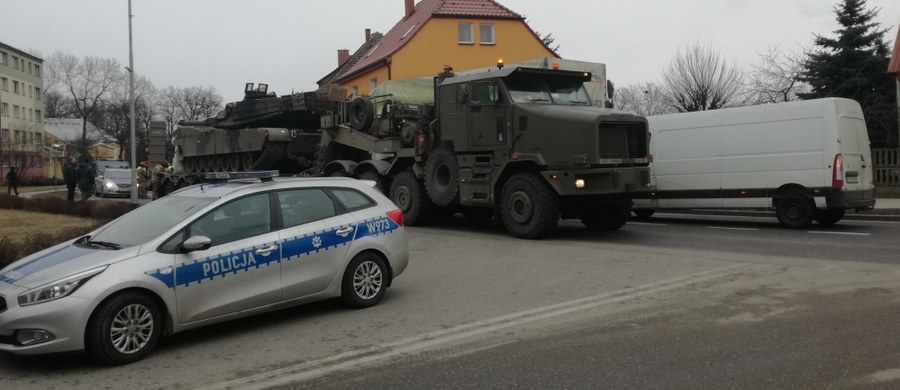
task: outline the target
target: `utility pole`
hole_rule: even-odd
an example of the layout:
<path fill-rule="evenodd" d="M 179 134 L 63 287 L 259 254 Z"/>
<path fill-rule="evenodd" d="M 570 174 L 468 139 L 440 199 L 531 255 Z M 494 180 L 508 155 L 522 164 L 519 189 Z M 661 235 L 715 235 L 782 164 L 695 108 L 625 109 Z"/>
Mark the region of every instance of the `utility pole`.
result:
<path fill-rule="evenodd" d="M 136 178 L 134 172 L 137 167 L 136 162 L 136 146 L 135 123 L 135 107 L 134 84 L 133 42 L 132 41 L 132 1 L 128 0 L 128 16 L 129 38 L 129 65 L 128 69 L 130 86 L 129 90 L 130 98 L 130 151 L 131 157 L 130 161 L 131 173 L 131 189 L 130 193 L 132 210 L 138 208 L 138 191 Z"/>

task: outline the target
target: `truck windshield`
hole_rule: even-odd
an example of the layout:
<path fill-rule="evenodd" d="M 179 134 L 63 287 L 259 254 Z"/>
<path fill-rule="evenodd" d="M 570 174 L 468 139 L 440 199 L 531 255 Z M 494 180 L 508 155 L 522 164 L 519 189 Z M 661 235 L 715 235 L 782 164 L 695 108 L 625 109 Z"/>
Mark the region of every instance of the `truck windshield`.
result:
<path fill-rule="evenodd" d="M 581 80 L 570 78 L 554 77 L 538 78 L 533 76 L 527 77 L 521 77 L 511 76 L 505 80 L 511 99 L 516 103 L 527 103 L 573 105 L 592 105 Z"/>

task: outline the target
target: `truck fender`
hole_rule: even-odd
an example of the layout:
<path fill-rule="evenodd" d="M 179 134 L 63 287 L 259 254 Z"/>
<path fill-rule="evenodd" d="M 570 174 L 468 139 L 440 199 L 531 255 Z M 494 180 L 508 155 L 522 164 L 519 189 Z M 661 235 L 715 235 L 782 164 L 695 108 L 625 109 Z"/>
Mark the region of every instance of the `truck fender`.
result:
<path fill-rule="evenodd" d="M 334 160 L 327 164 L 322 172 L 322 176 L 330 176 L 332 173 L 343 170 L 345 172 L 350 173 L 354 172 L 357 163 L 351 160 Z"/>

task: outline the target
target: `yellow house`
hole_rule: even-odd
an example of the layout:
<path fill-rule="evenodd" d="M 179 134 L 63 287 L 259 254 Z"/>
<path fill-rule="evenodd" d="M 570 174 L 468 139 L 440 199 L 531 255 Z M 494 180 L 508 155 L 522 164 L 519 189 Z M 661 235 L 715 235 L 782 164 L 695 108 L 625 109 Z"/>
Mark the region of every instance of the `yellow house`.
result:
<path fill-rule="evenodd" d="M 77 155 L 77 145 L 79 144 L 82 130 L 82 120 L 73 118 L 44 118 L 44 141 L 45 149 L 42 156 L 46 178 L 61 178 L 63 165 L 69 156 Z M 88 153 L 92 159 L 104 158 L 109 159 L 115 159 L 119 157 L 121 148 L 119 145 L 103 142 L 98 129 L 92 123 L 88 122 L 88 137 L 91 143 L 88 149 Z"/>
<path fill-rule="evenodd" d="M 447 64 L 458 71 L 487 67 L 496 63 L 500 58 L 509 63 L 541 57 L 559 58 L 535 33 L 526 23 L 523 17 L 493 0 L 423 0 L 414 5 L 414 0 L 405 0 L 406 14 L 387 34 L 382 37 L 347 70 L 335 79 L 336 83 L 346 88 L 349 94 L 364 95 L 385 81 L 438 74 Z"/>

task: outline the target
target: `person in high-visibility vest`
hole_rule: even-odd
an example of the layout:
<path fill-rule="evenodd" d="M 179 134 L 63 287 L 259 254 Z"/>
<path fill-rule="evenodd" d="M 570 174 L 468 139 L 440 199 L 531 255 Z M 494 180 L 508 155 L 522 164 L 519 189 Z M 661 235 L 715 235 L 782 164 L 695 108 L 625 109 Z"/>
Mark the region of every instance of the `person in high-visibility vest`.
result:
<path fill-rule="evenodd" d="M 149 173 L 146 166 L 146 163 L 142 162 L 137 168 L 135 172 L 135 177 L 137 182 L 138 188 L 138 197 L 141 199 L 146 199 L 148 187 L 147 186 L 147 182 L 149 178 Z"/>

